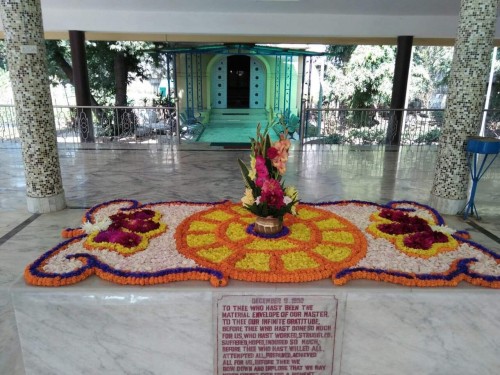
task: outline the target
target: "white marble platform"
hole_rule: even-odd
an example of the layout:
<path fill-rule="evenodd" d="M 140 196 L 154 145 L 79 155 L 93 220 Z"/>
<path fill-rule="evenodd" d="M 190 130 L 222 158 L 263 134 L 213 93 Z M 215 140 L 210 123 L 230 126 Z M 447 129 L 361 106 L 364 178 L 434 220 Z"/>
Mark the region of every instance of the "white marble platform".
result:
<path fill-rule="evenodd" d="M 107 144 L 91 149 L 68 148 L 59 151 L 68 209 L 55 213 L 43 214 L 21 229 L 14 230 L 32 216 L 27 210 L 23 165 L 19 148 L 0 147 L 0 158 L 3 162 L 0 180 L 0 375 L 24 375 L 24 363 L 28 374 L 74 374 L 64 368 L 78 362 L 103 374 L 154 374 L 160 366 L 160 374 L 191 375 L 213 373 L 212 347 L 192 348 L 193 341 L 212 344 L 214 340 L 208 301 L 214 293 L 247 290 L 285 293 L 282 286 L 241 285 L 233 281 L 225 289 L 214 289 L 204 283 L 190 282 L 143 288 L 126 288 L 103 282 L 95 278 L 71 287 L 49 289 L 26 287 L 20 277 L 27 265 L 61 241 L 60 232 L 63 227 L 79 225 L 85 207 L 120 198 L 136 199 L 142 202 L 177 200 L 203 201 L 240 200 L 243 187 L 236 158 L 248 159 L 248 151 L 223 151 L 210 148 L 130 150 L 120 145 L 114 150 Z M 425 290 L 415 290 L 384 284 L 357 282 L 338 289 L 326 281 L 322 285 L 331 293 L 348 293 L 346 335 L 343 342 L 342 374 L 401 374 L 409 368 L 408 374 L 488 374 L 500 367 L 495 355 L 498 351 L 498 291 L 477 288 Z M 398 152 L 381 147 L 310 145 L 290 153 L 286 182 L 299 188 L 302 201 L 315 202 L 354 199 L 385 203 L 391 200 L 411 200 L 428 204 L 434 173 L 436 150 L 434 146 L 402 147 Z M 500 158 L 498 158 L 478 186 L 476 204 L 483 219 L 476 223 L 498 237 L 500 233 Z M 457 216 L 448 216 L 446 221 L 450 227 L 470 231 L 473 240 L 500 253 L 500 245 Z M 179 300 L 190 309 L 180 326 L 174 319 L 182 314 L 170 304 Z M 298 293 L 312 293 L 317 283 L 291 286 Z M 192 327 L 196 329 L 197 337 L 187 342 L 175 342 Z M 128 325 L 144 325 L 144 332 L 126 332 Z M 17 326 L 10 295 L 12 282 L 18 322 Z M 127 361 L 141 358 L 142 367 L 128 367 Z M 54 335 L 49 326 L 55 322 L 65 328 Z M 79 350 L 89 354 L 85 359 L 71 359 Z M 387 333 L 390 324 L 397 327 L 398 333 Z M 467 299 L 475 300 L 472 307 L 461 301 Z M 57 350 L 57 336 L 64 344 Z M 33 370 L 32 362 L 45 368 Z M 20 348 L 19 335 L 23 343 L 23 354 Z M 141 315 L 138 307 L 147 307 Z M 88 293 L 95 293 L 95 297 L 85 297 Z M 200 371 L 190 371 L 193 365 Z"/>
<path fill-rule="evenodd" d="M 20 278 L 11 289 L 26 374 L 46 375 L 51 374 L 154 374 L 205 375 L 214 373 L 214 347 L 216 340 L 213 311 L 213 300 L 221 294 L 236 295 L 335 295 L 342 310 L 337 319 L 337 353 L 340 362 L 333 374 L 353 375 L 380 374 L 386 375 L 398 374 L 497 374 L 500 367 L 500 291 L 463 285 L 457 288 L 415 289 L 367 281 L 356 281 L 341 287 L 335 286 L 328 280 L 299 284 L 261 284 L 232 281 L 224 288 L 213 288 L 206 282 L 189 281 L 154 287 L 127 287 L 111 284 L 94 277 L 71 287 L 47 288 L 27 286 Z"/>

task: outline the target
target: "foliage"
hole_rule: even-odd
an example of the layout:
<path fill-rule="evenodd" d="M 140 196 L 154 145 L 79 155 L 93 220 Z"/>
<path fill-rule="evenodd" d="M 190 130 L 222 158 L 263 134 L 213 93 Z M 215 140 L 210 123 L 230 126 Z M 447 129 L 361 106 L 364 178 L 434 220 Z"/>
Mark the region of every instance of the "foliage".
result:
<path fill-rule="evenodd" d="M 417 46 L 413 48 L 411 75 L 408 86 L 408 94 L 410 101 L 419 100 L 422 104 L 424 108 L 441 108 L 441 103 L 432 103 L 433 95 L 440 94 L 446 94 L 453 53 L 453 47 L 421 46 Z"/>
<path fill-rule="evenodd" d="M 442 126 L 444 123 L 444 111 L 440 110 L 438 111 L 434 111 L 430 112 L 431 116 L 431 117 L 436 124 L 438 126 Z"/>
<path fill-rule="evenodd" d="M 267 126 L 262 133 L 260 123 L 257 127 L 257 133 L 256 138 L 252 138 L 251 143 L 251 162 L 249 168 L 239 158 L 238 160 L 246 188 L 244 197 L 242 199 L 243 207 L 258 216 L 266 217 L 271 216 L 277 218 L 282 218 L 285 213 L 290 213 L 295 214 L 298 201 L 298 193 L 294 187 L 284 187 L 283 175 L 286 171 L 286 165 L 290 143 L 286 131 L 280 135 L 280 139 L 273 144 L 271 144 L 269 133 L 271 125 Z"/>
<path fill-rule="evenodd" d="M 7 64 L 6 52 L 5 47 L 5 43 L 4 41 L 0 41 L 0 70 L 6 70 L 8 69 Z"/>
<path fill-rule="evenodd" d="M 392 46 L 359 46 L 329 46 L 327 50 L 330 55 L 328 59 L 329 63 L 325 73 L 325 79 L 330 87 L 325 88 L 325 94 L 329 101 L 336 103 L 338 107 L 359 108 L 380 108 L 386 107 L 390 104 L 396 49 Z M 423 103 L 423 107 L 441 108 L 441 103 L 431 103 L 434 94 L 446 94 L 453 52 L 453 47 L 427 46 L 417 46 L 413 49 L 411 74 L 408 87 L 408 97 L 410 101 L 417 99 Z"/>
<path fill-rule="evenodd" d="M 152 74 L 146 67 L 158 65 L 164 56 L 160 51 L 164 44 L 156 43 L 129 41 L 86 41 L 86 54 L 90 89 L 93 96 L 100 105 L 113 105 L 127 106 L 127 86 L 134 78 L 145 79 Z M 49 70 L 49 75 L 53 84 L 62 83 L 72 83 L 71 53 L 68 41 L 54 41 L 46 41 Z"/>
<path fill-rule="evenodd" d="M 322 143 L 327 144 L 341 144 L 345 143 L 346 139 L 343 135 L 338 133 L 334 133 L 327 136 L 322 140 Z"/>
<path fill-rule="evenodd" d="M 421 135 L 416 139 L 415 139 L 414 143 L 419 144 L 423 144 L 430 145 L 433 143 L 437 143 L 439 140 L 440 135 L 441 137 L 441 130 L 437 128 L 436 128 L 422 135 Z"/>
<path fill-rule="evenodd" d="M 357 46 L 345 46 L 345 48 L 330 46 L 329 50 L 334 54 L 329 57 L 330 62 L 325 73 L 325 80 L 330 81 L 330 89 L 325 93 L 329 100 L 336 102 L 341 106 L 346 106 L 350 108 L 368 108 L 385 106 L 389 104 L 392 91 L 392 78 L 394 69 L 395 53 L 395 48 L 391 46 L 374 46 L 361 45 Z"/>
<path fill-rule="evenodd" d="M 357 45 L 331 45 L 326 48 L 326 53 L 329 55 L 329 59 L 335 66 L 340 67 L 344 66 L 350 59 L 352 54 L 356 50 Z"/>
<path fill-rule="evenodd" d="M 317 136 L 317 127 L 309 122 L 307 122 L 307 124 L 305 134 L 305 138 L 313 137 Z"/>
<path fill-rule="evenodd" d="M 385 142 L 386 135 L 384 130 L 380 130 L 380 129 L 372 131 L 365 129 L 352 129 L 349 133 L 349 138 L 352 143 L 357 144 L 365 145 L 382 144 Z"/>
<path fill-rule="evenodd" d="M 282 133 L 288 132 L 287 133 L 290 137 L 290 138 L 294 139 L 294 133 L 298 131 L 300 120 L 298 116 L 293 113 L 288 109 L 283 113 L 285 114 L 277 113 L 275 116 L 270 127 L 273 129 L 277 136 L 278 136 Z"/>

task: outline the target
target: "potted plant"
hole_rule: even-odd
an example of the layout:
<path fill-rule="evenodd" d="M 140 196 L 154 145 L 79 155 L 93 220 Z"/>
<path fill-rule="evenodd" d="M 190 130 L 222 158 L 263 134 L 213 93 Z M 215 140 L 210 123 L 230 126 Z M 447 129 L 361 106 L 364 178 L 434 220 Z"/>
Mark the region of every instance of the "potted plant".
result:
<path fill-rule="evenodd" d="M 278 141 L 271 143 L 268 126 L 261 133 L 261 125 L 258 124 L 256 138 L 251 138 L 251 154 L 249 168 L 240 158 L 238 160 L 246 187 L 245 194 L 241 200 L 244 208 L 253 213 L 257 216 L 253 229 L 258 234 L 275 234 L 281 231 L 283 227 L 283 218 L 286 213 L 295 215 L 298 202 L 298 193 L 294 186 L 284 187 L 283 176 L 286 171 L 286 165 L 288 158 L 288 154 L 291 143 L 287 136 L 287 132 L 281 133 Z"/>

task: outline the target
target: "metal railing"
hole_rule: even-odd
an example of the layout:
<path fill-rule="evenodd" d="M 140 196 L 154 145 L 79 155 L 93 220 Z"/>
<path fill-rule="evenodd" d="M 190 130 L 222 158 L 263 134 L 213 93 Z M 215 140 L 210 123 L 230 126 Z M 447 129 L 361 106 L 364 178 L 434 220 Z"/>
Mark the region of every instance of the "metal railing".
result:
<path fill-rule="evenodd" d="M 71 145 L 91 143 L 155 144 L 160 145 L 177 143 L 181 140 L 189 141 L 195 140 L 198 135 L 200 125 L 197 121 L 192 121 L 183 114 L 177 116 L 178 112 L 175 107 L 119 107 L 91 106 L 87 107 L 81 106 L 54 106 L 54 114 L 57 140 L 59 144 Z M 0 105 L 0 142 L 20 143 L 20 134 L 13 105 Z"/>
<path fill-rule="evenodd" d="M 176 144 L 183 141 L 196 141 L 204 128 L 197 119 L 190 119 L 182 112 L 178 117 L 176 107 L 96 107 L 54 106 L 54 113 L 58 144 L 71 145 L 78 145 L 89 143 L 154 144 L 158 146 Z M 444 109 L 411 109 L 399 110 L 377 109 L 350 109 L 305 109 L 301 121 L 303 125 L 300 130 L 304 144 L 338 144 L 371 145 L 385 144 L 399 135 L 401 145 L 429 145 L 438 143 L 444 117 Z M 20 145 L 20 135 L 13 105 L 0 105 L 0 145 L 8 143 Z M 484 113 L 486 120 L 484 136 L 500 138 L 500 110 L 485 110 Z M 402 122 L 400 134 L 396 133 L 398 122 Z"/>
<path fill-rule="evenodd" d="M 444 109 L 406 109 L 402 110 L 380 109 L 306 109 L 304 115 L 303 144 L 341 144 L 372 145 L 385 144 L 397 137 L 397 123 L 402 123 L 399 140 L 399 145 L 429 145 L 438 143 L 444 119 Z M 486 119 L 484 136 L 500 138 L 500 110 L 485 110 Z"/>

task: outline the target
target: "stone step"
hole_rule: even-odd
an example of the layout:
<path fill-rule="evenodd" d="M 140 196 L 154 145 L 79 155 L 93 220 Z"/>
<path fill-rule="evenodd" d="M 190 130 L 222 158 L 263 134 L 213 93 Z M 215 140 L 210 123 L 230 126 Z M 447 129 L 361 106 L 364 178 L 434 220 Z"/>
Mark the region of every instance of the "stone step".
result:
<path fill-rule="evenodd" d="M 267 123 L 268 116 L 266 111 L 262 109 L 213 109 L 210 114 L 210 122 L 237 122 L 241 121 L 258 123 L 256 122 Z"/>

